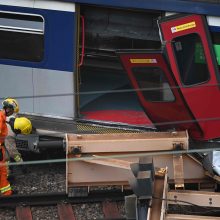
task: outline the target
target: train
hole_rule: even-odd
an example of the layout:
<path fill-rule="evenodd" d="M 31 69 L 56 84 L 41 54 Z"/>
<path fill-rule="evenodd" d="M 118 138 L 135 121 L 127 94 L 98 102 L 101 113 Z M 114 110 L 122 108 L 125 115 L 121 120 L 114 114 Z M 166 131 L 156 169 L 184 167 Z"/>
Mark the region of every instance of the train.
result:
<path fill-rule="evenodd" d="M 100 123 L 139 127 L 146 127 L 162 131 L 169 130 L 188 130 L 191 138 L 200 141 L 217 140 L 220 136 L 220 105 L 217 98 L 220 94 L 219 87 L 220 77 L 219 73 L 220 57 L 220 6 L 217 1 L 199 0 L 171 0 L 167 1 L 157 0 L 153 1 L 141 0 L 134 1 L 130 0 L 119 1 L 111 0 L 102 1 L 96 0 L 70 0 L 66 1 L 42 0 L 26 0 L 12 1 L 0 0 L 0 87 L 1 101 L 6 97 L 12 97 L 17 99 L 21 107 L 21 114 L 31 119 L 35 128 L 39 131 L 29 143 L 31 149 L 36 151 L 36 141 L 48 141 L 41 146 L 52 145 L 62 145 L 63 134 L 77 132 L 77 122 Z"/>

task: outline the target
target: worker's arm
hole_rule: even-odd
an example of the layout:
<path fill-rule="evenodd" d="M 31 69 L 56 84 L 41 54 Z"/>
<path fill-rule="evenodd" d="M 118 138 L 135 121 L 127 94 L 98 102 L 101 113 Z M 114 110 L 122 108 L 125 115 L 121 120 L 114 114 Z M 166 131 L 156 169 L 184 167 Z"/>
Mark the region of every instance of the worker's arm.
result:
<path fill-rule="evenodd" d="M 1 135 L 2 136 L 3 122 L 3 115 L 1 114 L 3 114 L 1 110 L 0 112 L 0 136 L 2 139 Z M 1 139 L 0 142 L 1 144 Z"/>
<path fill-rule="evenodd" d="M 2 112 L 0 110 L 0 138 L 3 138 L 2 134 L 3 124 Z M 3 153 L 1 145 L 0 147 L 0 161 L 4 160 L 3 159 Z M 1 139 L 0 141 L 0 145 L 2 143 Z"/>
<path fill-rule="evenodd" d="M 3 118 L 3 113 L 4 112 L 0 111 L 0 138 L 3 138 L 3 133 L 2 135 L 3 129 L 4 124 L 2 123 L 4 123 Z M 0 140 L 0 143 L 3 143 L 3 140 Z"/>

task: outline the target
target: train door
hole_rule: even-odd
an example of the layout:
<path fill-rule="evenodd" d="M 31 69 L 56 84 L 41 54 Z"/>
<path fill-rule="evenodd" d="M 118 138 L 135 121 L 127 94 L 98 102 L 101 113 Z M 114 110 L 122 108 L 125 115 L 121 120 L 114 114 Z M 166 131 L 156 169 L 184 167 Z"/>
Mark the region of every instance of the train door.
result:
<path fill-rule="evenodd" d="M 217 64 L 210 38 L 207 24 L 205 18 L 199 15 L 177 15 L 175 16 L 171 16 L 160 20 L 159 24 L 163 40 L 167 51 L 168 57 L 173 74 L 179 88 L 187 104 L 202 130 L 203 131 L 203 135 L 202 139 L 206 140 L 220 137 L 220 132 L 219 128 L 220 122 L 220 108 L 219 73 L 217 69 Z"/>
<path fill-rule="evenodd" d="M 133 87 L 136 91 L 140 101 L 147 114 L 157 127 L 164 129 L 175 128 L 178 130 L 181 129 L 189 129 L 190 131 L 195 137 L 199 138 L 201 137 L 201 133 L 197 123 L 192 123 L 194 118 L 188 109 L 176 85 L 175 81 L 172 76 L 171 72 L 163 54 L 162 51 L 154 51 L 150 50 L 146 51 L 136 51 L 122 51 L 118 52 L 119 56 L 126 71 Z"/>

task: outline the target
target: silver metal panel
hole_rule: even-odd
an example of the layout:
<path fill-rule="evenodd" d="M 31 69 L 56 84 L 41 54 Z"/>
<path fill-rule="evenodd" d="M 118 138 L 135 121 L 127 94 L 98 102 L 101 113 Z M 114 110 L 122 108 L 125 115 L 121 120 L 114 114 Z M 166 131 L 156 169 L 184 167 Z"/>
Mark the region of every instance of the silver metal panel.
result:
<path fill-rule="evenodd" d="M 36 8 L 53 10 L 66 11 L 75 12 L 75 4 L 73 3 L 68 2 L 64 2 L 49 0 L 0 0 L 0 4 L 3 5 L 16 6 L 21 7 L 25 7 Z"/>
<path fill-rule="evenodd" d="M 35 96 L 34 101 L 34 113 L 45 115 L 49 115 L 63 117 L 67 117 L 74 118 L 74 92 L 73 73 L 71 72 L 58 71 L 54 70 L 37 69 L 33 69 L 33 73 L 34 93 Z"/>
<path fill-rule="evenodd" d="M 48 0 L 50 1 L 42 0 L 35 0 L 34 8 L 47 9 L 52 10 L 67 11 L 71 12 L 75 12 L 75 5 L 74 3 L 66 2 L 56 1 Z"/>
<path fill-rule="evenodd" d="M 220 26 L 220 17 L 210 16 L 205 17 L 207 18 L 208 25 L 215 26 Z"/>
<path fill-rule="evenodd" d="M 25 7 L 29 7 L 33 8 L 34 2 L 34 0 L 9 0 L 11 1 L 5 0 L 0 0 L 0 4 L 3 5 L 16 6 Z"/>
<path fill-rule="evenodd" d="M 1 63 L 0 68 L 0 80 L 1 84 L 0 89 L 0 97 L 1 101 L 6 97 L 14 97 L 18 100 L 20 107 L 20 111 L 23 112 L 33 112 L 33 85 L 32 68 L 22 67 L 17 66 L 3 65 Z M 26 98 L 29 97 L 31 98 Z"/>

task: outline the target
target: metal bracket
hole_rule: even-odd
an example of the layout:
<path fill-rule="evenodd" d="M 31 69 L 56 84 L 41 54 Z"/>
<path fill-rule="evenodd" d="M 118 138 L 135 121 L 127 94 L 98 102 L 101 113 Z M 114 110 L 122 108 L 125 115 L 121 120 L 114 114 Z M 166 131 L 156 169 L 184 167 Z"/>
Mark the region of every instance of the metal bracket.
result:
<path fill-rule="evenodd" d="M 177 150 L 181 150 L 184 149 L 184 143 L 178 142 L 180 143 L 175 142 L 177 143 L 173 143 L 173 149 Z"/>
<path fill-rule="evenodd" d="M 89 191 L 88 187 L 69 187 L 68 190 L 68 197 L 87 197 L 89 192 Z"/>
<path fill-rule="evenodd" d="M 139 159 L 139 163 L 135 163 L 130 165 L 132 171 L 134 175 L 134 178 L 131 178 L 129 181 L 130 185 L 136 196 L 137 196 L 140 198 L 149 199 L 152 197 L 153 191 L 153 185 L 155 172 L 154 169 L 153 158 L 151 157 L 142 157 Z"/>
<path fill-rule="evenodd" d="M 71 153 L 75 155 L 81 154 L 82 152 L 82 146 L 73 146 L 71 149 Z"/>
<path fill-rule="evenodd" d="M 175 188 L 178 189 L 184 189 L 184 179 L 183 162 L 183 158 L 182 154 L 176 154 L 178 155 L 173 155 L 173 162 L 174 178 Z"/>

